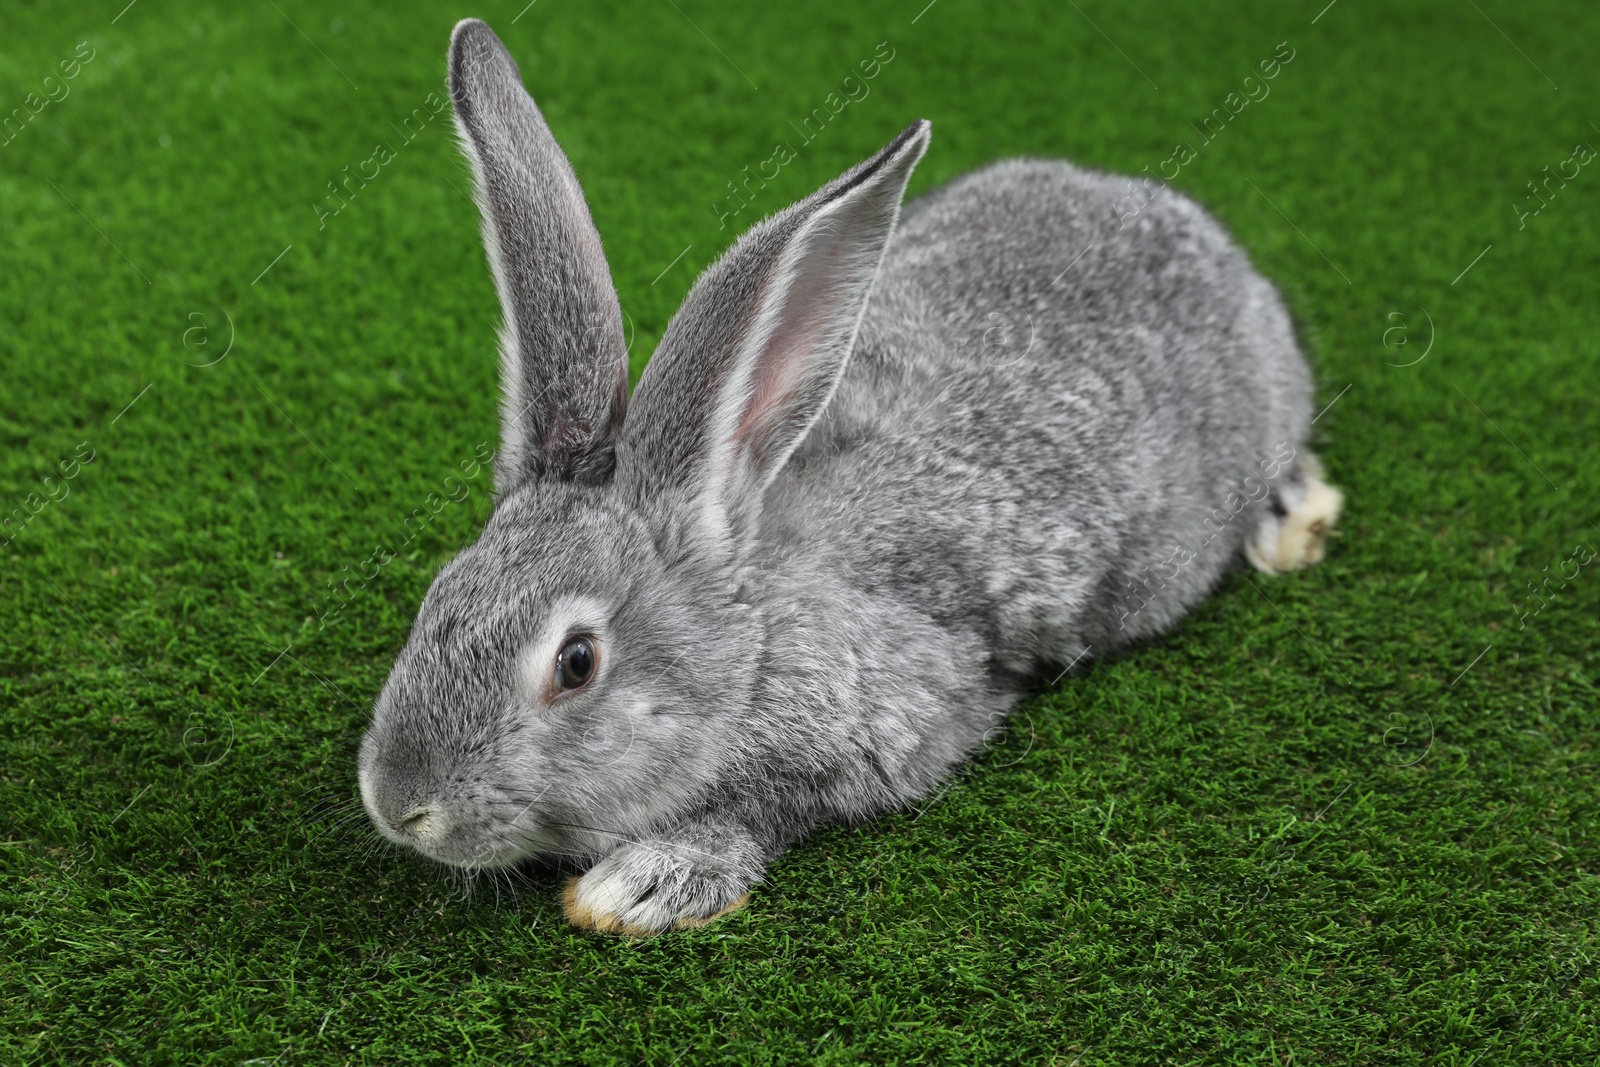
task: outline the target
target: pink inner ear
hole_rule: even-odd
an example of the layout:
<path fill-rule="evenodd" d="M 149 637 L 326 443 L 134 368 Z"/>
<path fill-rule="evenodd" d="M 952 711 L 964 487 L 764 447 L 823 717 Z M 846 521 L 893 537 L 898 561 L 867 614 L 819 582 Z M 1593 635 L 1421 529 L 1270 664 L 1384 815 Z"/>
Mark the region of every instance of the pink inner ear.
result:
<path fill-rule="evenodd" d="M 782 420 L 785 408 L 796 399 L 804 380 L 808 354 L 814 352 L 822 331 L 816 325 L 797 329 L 792 326 L 787 313 L 765 346 L 754 372 L 746 408 L 733 434 L 733 440 L 741 445 L 760 442 L 756 438 Z M 817 315 L 816 310 L 807 308 L 802 314 Z"/>
<path fill-rule="evenodd" d="M 833 242 L 807 256 L 783 295 L 783 307 L 776 324 L 756 360 L 746 406 L 731 438 L 736 445 L 760 450 L 767 442 L 763 439 L 777 429 L 803 394 L 810 378 L 819 373 L 828 373 L 835 364 L 828 347 L 844 340 L 838 320 L 842 295 L 839 285 L 829 281 L 839 276 L 840 242 Z"/>

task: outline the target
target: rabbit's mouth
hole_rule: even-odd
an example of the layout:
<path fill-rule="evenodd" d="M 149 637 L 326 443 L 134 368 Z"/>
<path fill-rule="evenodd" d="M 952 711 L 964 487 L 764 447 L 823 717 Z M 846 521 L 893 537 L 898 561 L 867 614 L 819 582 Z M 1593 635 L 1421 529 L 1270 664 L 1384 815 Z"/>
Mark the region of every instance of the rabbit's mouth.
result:
<path fill-rule="evenodd" d="M 427 807 L 409 812 L 396 823 L 386 824 L 386 820 L 374 819 L 384 836 L 437 862 L 468 871 L 501 870 L 554 850 L 557 846 L 554 836 L 546 831 L 524 828 L 497 828 L 487 833 L 466 827 L 452 827 L 443 811 Z"/>
<path fill-rule="evenodd" d="M 469 871 L 489 871 L 505 869 L 545 853 L 549 849 L 525 840 L 502 842 L 498 847 L 485 843 L 465 852 L 454 850 L 438 850 L 418 847 L 418 851 L 440 863 Z"/>

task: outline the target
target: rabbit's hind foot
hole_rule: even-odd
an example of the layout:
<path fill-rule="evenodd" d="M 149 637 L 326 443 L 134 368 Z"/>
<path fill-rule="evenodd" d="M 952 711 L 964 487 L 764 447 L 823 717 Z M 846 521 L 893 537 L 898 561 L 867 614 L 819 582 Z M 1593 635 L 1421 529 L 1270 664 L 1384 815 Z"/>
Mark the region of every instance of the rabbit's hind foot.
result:
<path fill-rule="evenodd" d="M 1284 573 L 1316 564 L 1324 558 L 1326 538 L 1331 531 L 1342 507 L 1343 493 L 1322 481 L 1320 464 L 1308 452 L 1291 478 L 1273 490 L 1270 509 L 1263 515 L 1254 533 L 1245 545 L 1245 556 L 1255 568 L 1266 573 Z"/>

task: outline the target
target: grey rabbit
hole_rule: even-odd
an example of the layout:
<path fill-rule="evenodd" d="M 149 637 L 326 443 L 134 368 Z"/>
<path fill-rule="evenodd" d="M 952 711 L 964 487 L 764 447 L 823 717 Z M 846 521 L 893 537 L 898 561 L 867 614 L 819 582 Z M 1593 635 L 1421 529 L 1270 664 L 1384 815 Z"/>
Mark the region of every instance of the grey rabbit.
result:
<path fill-rule="evenodd" d="M 1192 201 L 1160 187 L 1135 214 L 1120 212 L 1127 181 L 1055 161 L 1009 160 L 965 176 L 900 209 L 909 175 L 929 144 L 930 124 L 917 121 L 870 159 L 753 228 L 697 280 L 629 398 L 621 310 L 583 193 L 504 46 L 484 22 L 466 19 L 452 33 L 448 71 L 458 133 L 475 175 L 485 245 L 502 308 L 502 440 L 495 461 L 496 504 L 479 540 L 440 571 L 378 700 L 358 757 L 361 799 L 382 835 L 449 865 L 483 871 L 546 855 L 588 867 L 566 887 L 565 914 L 576 925 L 635 936 L 701 924 L 739 907 L 786 847 L 821 824 L 863 820 L 926 796 L 985 745 L 1020 699 L 1056 674 L 1172 626 L 1241 559 L 1272 573 L 1317 562 L 1342 501 L 1307 450 L 1312 384 L 1282 300 L 1217 223 Z"/>

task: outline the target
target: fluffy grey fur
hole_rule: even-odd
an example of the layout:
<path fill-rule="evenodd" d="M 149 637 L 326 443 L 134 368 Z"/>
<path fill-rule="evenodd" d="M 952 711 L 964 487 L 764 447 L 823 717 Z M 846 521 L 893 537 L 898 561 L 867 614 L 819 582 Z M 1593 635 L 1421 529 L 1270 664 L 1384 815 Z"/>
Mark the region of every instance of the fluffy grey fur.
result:
<path fill-rule="evenodd" d="M 971 755 L 1036 680 L 1169 627 L 1204 596 L 1304 481 L 1311 383 L 1281 300 L 1214 220 L 1188 199 L 1163 191 L 1130 220 L 1118 218 L 1123 182 L 1057 161 L 997 163 L 899 210 L 906 181 L 928 144 L 929 125 L 917 122 L 871 159 L 749 232 L 695 284 L 628 403 L 614 293 L 582 194 L 505 49 L 484 23 L 465 20 L 453 35 L 449 67 L 459 129 L 477 177 L 487 246 L 504 308 L 505 420 L 497 506 L 481 537 L 439 574 L 379 700 L 360 753 L 360 791 L 383 834 L 446 863 L 488 869 L 544 853 L 595 863 L 568 893 L 568 916 L 585 925 L 640 934 L 703 921 L 737 905 L 774 857 L 818 824 L 863 818 L 925 796 Z M 592 682 L 567 693 L 552 688 L 554 657 L 571 634 L 591 635 L 600 652 Z"/>

